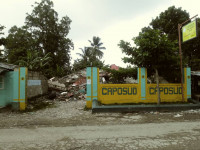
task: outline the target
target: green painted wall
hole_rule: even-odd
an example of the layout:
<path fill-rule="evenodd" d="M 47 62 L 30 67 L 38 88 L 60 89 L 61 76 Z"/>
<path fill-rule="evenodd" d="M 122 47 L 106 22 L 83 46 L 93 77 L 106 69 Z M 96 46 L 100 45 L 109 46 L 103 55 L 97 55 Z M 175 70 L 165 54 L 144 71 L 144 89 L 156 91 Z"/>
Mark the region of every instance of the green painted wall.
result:
<path fill-rule="evenodd" d="M 11 105 L 16 109 L 24 110 L 26 105 L 25 103 L 26 101 L 26 92 L 27 92 L 26 88 L 27 72 L 27 68 L 22 67 L 22 68 L 15 69 L 14 71 L 10 71 L 0 75 L 1 76 L 3 77 L 4 87 L 3 89 L 0 89 L 0 107 L 4 107 L 9 104 L 13 104 Z"/>
<path fill-rule="evenodd" d="M 5 106 L 5 102 L 6 104 L 5 99 L 5 94 L 6 96 L 5 91 L 6 91 L 5 88 L 5 75 L 3 74 L 0 75 L 1 77 L 1 81 L 2 79 L 3 83 L 1 83 L 1 88 L 2 88 L 3 85 L 3 88 L 4 89 L 0 89 L 0 107 Z"/>
<path fill-rule="evenodd" d="M 11 72 L 7 72 L 0 76 L 4 77 L 3 78 L 4 85 L 3 89 L 0 89 L 0 106 L 3 107 L 11 103 L 13 99 L 13 76 L 14 74 L 12 70 Z"/>

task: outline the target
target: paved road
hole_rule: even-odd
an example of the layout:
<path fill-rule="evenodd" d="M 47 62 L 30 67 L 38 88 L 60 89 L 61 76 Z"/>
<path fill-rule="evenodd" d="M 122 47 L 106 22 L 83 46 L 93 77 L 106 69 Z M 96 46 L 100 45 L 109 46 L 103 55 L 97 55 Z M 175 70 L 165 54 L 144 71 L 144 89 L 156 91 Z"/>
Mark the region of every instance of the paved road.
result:
<path fill-rule="evenodd" d="M 116 149 L 146 149 L 163 149 L 168 150 L 175 149 L 188 150 L 186 149 L 195 150 L 200 150 L 200 122 L 171 122 L 169 123 L 154 123 L 142 124 L 124 125 L 120 125 L 92 126 L 79 126 L 69 127 L 71 126 L 63 127 L 50 127 L 28 128 L 20 128 L 4 129 L 0 129 L 0 150 L 13 149 L 79 149 L 89 149 L 94 150 L 99 149 L 103 150 Z"/>

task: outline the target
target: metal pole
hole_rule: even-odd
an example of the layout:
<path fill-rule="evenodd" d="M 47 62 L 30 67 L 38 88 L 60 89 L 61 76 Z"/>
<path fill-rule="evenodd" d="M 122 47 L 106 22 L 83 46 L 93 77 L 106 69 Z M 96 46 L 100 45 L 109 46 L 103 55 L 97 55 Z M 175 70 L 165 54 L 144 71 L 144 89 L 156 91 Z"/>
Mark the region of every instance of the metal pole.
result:
<path fill-rule="evenodd" d="M 199 15 L 197 15 L 193 16 L 192 18 L 190 18 L 184 22 L 180 24 L 182 28 L 182 25 L 186 23 L 192 19 L 198 16 Z"/>
<path fill-rule="evenodd" d="M 182 60 L 182 55 L 181 42 L 181 30 L 180 32 L 182 25 L 183 24 L 178 24 L 178 28 L 179 40 L 179 49 L 180 63 L 181 77 L 181 82 L 182 96 L 182 101 L 184 101 L 184 95 L 183 82 L 183 73 Z"/>
<path fill-rule="evenodd" d="M 179 49 L 180 63 L 181 77 L 181 82 L 182 96 L 182 101 L 184 101 L 184 95 L 183 80 L 183 73 L 182 60 L 182 56 L 181 41 L 181 31 L 180 31 L 182 27 L 182 25 L 186 23 L 192 19 L 198 16 L 199 15 L 197 15 L 193 16 L 192 18 L 190 18 L 182 23 L 180 24 L 178 24 L 178 28 L 179 40 Z"/>

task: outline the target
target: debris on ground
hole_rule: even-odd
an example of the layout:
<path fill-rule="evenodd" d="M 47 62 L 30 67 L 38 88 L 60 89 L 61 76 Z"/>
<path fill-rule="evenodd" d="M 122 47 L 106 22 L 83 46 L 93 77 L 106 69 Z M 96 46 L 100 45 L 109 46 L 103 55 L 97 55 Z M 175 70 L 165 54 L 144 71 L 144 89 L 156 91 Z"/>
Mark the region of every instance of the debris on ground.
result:
<path fill-rule="evenodd" d="M 177 114 L 173 116 L 176 118 L 181 117 L 183 116 L 181 114 Z"/>
<path fill-rule="evenodd" d="M 67 102 L 73 100 L 81 100 L 86 99 L 86 77 L 86 69 L 84 69 L 66 76 L 59 78 L 54 77 L 48 80 L 49 90 L 51 91 L 48 98 L 54 100 L 66 101 Z M 100 70 L 99 74 L 101 83 L 106 83 L 106 78 L 108 75 L 109 74 L 102 70 Z"/>
<path fill-rule="evenodd" d="M 48 80 L 48 84 L 49 88 L 53 89 L 62 90 L 60 91 L 65 91 L 66 89 L 65 85 L 59 82 L 58 80 L 59 79 L 54 77 Z"/>
<path fill-rule="evenodd" d="M 132 77 L 127 77 L 124 79 L 125 83 L 133 84 L 137 84 L 139 82 L 137 80 Z"/>
<path fill-rule="evenodd" d="M 66 76 L 65 76 L 61 78 L 57 78 L 53 77 L 54 78 L 49 79 L 48 84 L 49 84 L 49 88 L 51 91 L 50 97 L 48 98 L 56 100 L 65 101 L 67 102 L 71 100 L 81 100 L 86 98 L 86 70 L 84 69 Z"/>

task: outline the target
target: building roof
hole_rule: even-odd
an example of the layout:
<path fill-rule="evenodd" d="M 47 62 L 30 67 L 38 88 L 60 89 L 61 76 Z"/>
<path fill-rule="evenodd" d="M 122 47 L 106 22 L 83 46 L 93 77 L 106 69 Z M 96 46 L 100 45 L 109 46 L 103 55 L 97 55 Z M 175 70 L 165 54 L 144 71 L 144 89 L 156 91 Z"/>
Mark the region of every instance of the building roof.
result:
<path fill-rule="evenodd" d="M 113 63 L 110 67 L 110 69 L 115 70 L 119 70 L 119 67 L 114 64 Z"/>
<path fill-rule="evenodd" d="M 193 75 L 200 76 L 200 71 L 191 71 L 191 75 Z"/>
<path fill-rule="evenodd" d="M 2 73 L 7 71 L 11 71 L 18 67 L 17 65 L 9 64 L 4 63 L 0 63 L 0 73 Z"/>

